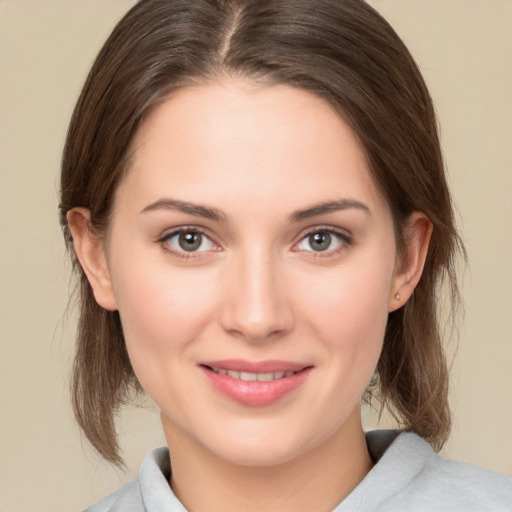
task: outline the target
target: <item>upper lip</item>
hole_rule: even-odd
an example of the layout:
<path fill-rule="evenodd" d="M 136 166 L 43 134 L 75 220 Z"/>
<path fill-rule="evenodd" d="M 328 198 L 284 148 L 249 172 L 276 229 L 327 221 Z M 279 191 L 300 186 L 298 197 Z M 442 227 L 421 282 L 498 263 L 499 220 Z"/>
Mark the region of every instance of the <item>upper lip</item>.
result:
<path fill-rule="evenodd" d="M 256 373 L 262 373 L 285 372 L 290 371 L 297 372 L 312 366 L 307 364 L 293 362 L 280 360 L 252 361 L 231 359 L 229 360 L 201 361 L 198 365 L 216 369 L 222 369 L 234 371 Z"/>

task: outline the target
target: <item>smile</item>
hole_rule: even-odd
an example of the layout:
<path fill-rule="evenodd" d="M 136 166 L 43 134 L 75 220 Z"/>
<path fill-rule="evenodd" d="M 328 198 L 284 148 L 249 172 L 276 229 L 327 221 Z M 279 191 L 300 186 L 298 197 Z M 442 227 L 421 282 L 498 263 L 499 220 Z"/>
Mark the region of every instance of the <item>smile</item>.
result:
<path fill-rule="evenodd" d="M 250 362 L 241 360 L 231 360 L 227 361 L 204 362 L 199 365 L 212 388 L 222 396 L 232 401 L 245 406 L 256 407 L 267 406 L 276 403 L 302 386 L 313 370 L 314 366 L 281 361 Z"/>
<path fill-rule="evenodd" d="M 227 370 L 223 368 L 211 368 L 212 372 L 222 375 L 226 375 L 232 378 L 248 382 L 255 381 L 263 382 L 267 382 L 293 376 L 297 372 L 289 371 L 280 371 L 265 373 L 259 373 L 240 371 L 231 370 Z"/>

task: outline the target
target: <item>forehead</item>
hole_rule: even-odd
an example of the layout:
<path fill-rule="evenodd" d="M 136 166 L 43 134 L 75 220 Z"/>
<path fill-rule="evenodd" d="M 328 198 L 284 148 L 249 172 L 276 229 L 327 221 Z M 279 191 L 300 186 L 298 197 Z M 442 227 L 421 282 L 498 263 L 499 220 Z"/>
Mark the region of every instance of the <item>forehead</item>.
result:
<path fill-rule="evenodd" d="M 351 128 L 326 101 L 304 90 L 284 85 L 267 86 L 241 81 L 225 81 L 184 88 L 175 92 L 149 115 L 140 128 L 133 143 L 131 166 L 120 188 L 137 195 L 130 200 L 135 201 L 144 196 L 144 201 L 157 200 L 159 195 L 167 193 L 184 200 L 210 202 L 232 199 L 234 193 L 245 202 L 268 200 L 286 206 L 287 202 L 309 203 L 349 195 L 365 196 L 366 201 L 377 202 L 381 201 L 370 174 L 364 152 Z"/>

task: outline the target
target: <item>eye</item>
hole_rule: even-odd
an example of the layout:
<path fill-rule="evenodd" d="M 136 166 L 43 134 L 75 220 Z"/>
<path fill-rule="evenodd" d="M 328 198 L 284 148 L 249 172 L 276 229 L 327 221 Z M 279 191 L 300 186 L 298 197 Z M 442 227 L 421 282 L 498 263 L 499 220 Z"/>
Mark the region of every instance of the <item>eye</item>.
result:
<path fill-rule="evenodd" d="M 296 246 L 298 251 L 319 252 L 317 253 L 326 252 L 331 252 L 336 251 L 349 244 L 350 240 L 348 236 L 331 229 L 319 229 L 306 234 Z"/>
<path fill-rule="evenodd" d="M 217 246 L 203 233 L 195 229 L 187 228 L 166 235 L 161 241 L 167 249 L 174 253 L 185 255 L 187 253 L 196 253 L 217 250 Z"/>

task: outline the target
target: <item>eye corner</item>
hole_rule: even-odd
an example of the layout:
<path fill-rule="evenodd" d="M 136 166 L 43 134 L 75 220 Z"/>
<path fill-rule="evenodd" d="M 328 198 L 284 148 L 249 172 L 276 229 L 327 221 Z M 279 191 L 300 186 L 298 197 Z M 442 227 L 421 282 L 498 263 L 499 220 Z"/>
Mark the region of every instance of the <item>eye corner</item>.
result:
<path fill-rule="evenodd" d="M 189 259 L 203 257 L 207 256 L 209 253 L 222 251 L 222 247 L 213 240 L 211 235 L 201 228 L 194 226 L 182 226 L 166 231 L 157 241 L 164 251 L 176 257 L 183 259 Z"/>
<path fill-rule="evenodd" d="M 331 257 L 337 255 L 352 245 L 353 241 L 352 236 L 344 230 L 325 226 L 319 226 L 309 229 L 302 233 L 299 239 L 292 247 L 292 251 L 306 254 L 312 257 Z M 315 242 L 317 247 L 312 247 Z M 306 243 L 310 248 L 305 247 Z"/>

